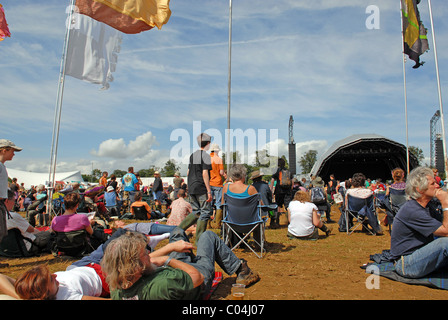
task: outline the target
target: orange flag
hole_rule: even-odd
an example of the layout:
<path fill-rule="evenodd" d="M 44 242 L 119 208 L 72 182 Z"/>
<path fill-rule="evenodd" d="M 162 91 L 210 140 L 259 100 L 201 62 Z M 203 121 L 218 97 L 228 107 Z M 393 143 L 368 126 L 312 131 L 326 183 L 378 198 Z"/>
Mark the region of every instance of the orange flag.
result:
<path fill-rule="evenodd" d="M 10 33 L 7 22 L 6 22 L 4 10 L 2 5 L 0 3 L 0 41 L 4 40 L 4 38 L 9 37 L 10 37 Z"/>
<path fill-rule="evenodd" d="M 104 23 L 122 32 L 129 34 L 133 34 L 152 29 L 154 27 L 161 29 L 163 25 L 167 23 L 171 14 L 169 7 L 169 0 L 77 0 L 76 5 L 80 13 L 91 17 L 96 20 Z"/>

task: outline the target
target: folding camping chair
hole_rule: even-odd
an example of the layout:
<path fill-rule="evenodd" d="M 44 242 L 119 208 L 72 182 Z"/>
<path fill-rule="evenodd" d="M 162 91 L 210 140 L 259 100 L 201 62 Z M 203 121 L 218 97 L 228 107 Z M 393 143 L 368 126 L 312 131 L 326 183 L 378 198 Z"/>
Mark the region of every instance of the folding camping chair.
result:
<path fill-rule="evenodd" d="M 259 194 L 258 193 L 245 198 L 239 198 L 233 197 L 227 194 L 224 194 L 222 229 L 222 234 L 224 242 L 233 250 L 241 244 L 243 244 L 249 248 L 258 258 L 262 258 L 265 251 L 264 245 L 265 243 L 265 224 L 268 217 L 262 217 L 262 207 Z M 260 253 L 258 253 L 252 248 L 248 242 L 249 238 L 253 232 L 253 239 L 260 248 Z M 237 239 L 237 243 L 232 243 L 232 239 Z"/>
<path fill-rule="evenodd" d="M 136 206 L 132 207 L 132 211 L 133 209 L 135 219 L 140 220 L 149 220 L 148 216 L 148 212 L 145 206 Z"/>
<path fill-rule="evenodd" d="M 85 229 L 80 230 L 67 232 L 55 232 L 55 241 L 51 250 L 53 255 L 57 256 L 61 252 L 65 255 L 74 257 L 78 257 L 92 252 L 94 249 L 90 243 L 88 235 Z"/>
<path fill-rule="evenodd" d="M 389 228 L 392 226 L 394 218 L 398 211 L 401 207 L 406 201 L 406 199 L 405 190 L 401 189 L 399 189 L 389 188 L 389 194 L 388 199 L 385 200 L 385 204 L 387 219 L 389 227 Z"/>
<path fill-rule="evenodd" d="M 347 194 L 347 201 L 345 209 L 346 231 L 349 236 L 352 233 L 360 226 L 367 230 L 370 234 L 374 235 L 375 233 L 368 228 L 364 224 L 366 220 L 366 216 L 360 214 L 361 210 L 371 210 L 372 215 L 369 219 L 373 218 L 377 219 L 375 211 L 374 201 L 374 197 L 373 193 L 370 197 L 364 199 L 351 196 L 350 194 Z M 355 224 L 352 223 L 353 219 L 357 220 Z M 372 225 L 372 220 L 368 222 Z M 354 224 L 351 227 L 350 224 Z M 376 224 L 378 223 L 376 220 Z"/>
<path fill-rule="evenodd" d="M 56 216 L 62 215 L 64 213 L 65 209 L 64 203 L 63 201 L 63 197 L 59 196 L 59 197 L 52 200 L 52 203 L 50 215 L 50 220 Z"/>

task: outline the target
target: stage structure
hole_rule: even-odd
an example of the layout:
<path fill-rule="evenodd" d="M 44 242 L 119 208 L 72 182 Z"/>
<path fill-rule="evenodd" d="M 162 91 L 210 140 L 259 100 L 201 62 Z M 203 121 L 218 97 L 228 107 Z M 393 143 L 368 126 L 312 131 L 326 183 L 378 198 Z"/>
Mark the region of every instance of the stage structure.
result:
<path fill-rule="evenodd" d="M 438 109 L 433 116 L 430 121 L 430 167 L 435 168 L 439 171 L 439 175 L 445 172 L 444 159 L 444 153 L 442 137 L 443 137 L 440 119 L 440 112 Z"/>
<path fill-rule="evenodd" d="M 316 162 L 311 171 L 311 174 L 319 176 L 325 181 L 329 181 L 329 175 L 334 174 L 337 180 L 343 181 L 353 176 L 354 173 L 361 172 L 368 178 L 375 179 L 380 178 L 384 181 L 391 180 L 391 173 L 392 169 L 399 167 L 406 171 L 407 165 L 407 149 L 405 145 L 376 134 L 359 134 L 345 138 L 334 143 Z M 414 154 L 409 153 L 409 164 L 410 170 L 418 166 L 418 161 Z"/>
<path fill-rule="evenodd" d="M 293 125 L 294 119 L 293 121 L 293 117 L 291 114 L 289 121 L 289 142 L 288 146 L 289 158 L 289 168 L 290 172 L 294 175 L 296 175 L 296 162 L 297 164 L 296 155 L 296 145 L 294 141 L 293 134 Z"/>

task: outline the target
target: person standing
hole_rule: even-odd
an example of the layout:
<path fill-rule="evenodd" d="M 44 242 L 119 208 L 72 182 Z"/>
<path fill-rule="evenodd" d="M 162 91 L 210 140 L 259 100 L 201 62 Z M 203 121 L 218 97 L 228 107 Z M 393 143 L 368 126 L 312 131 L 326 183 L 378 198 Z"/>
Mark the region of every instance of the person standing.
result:
<path fill-rule="evenodd" d="M 154 175 L 155 180 L 154 178 L 153 186 L 152 190 L 156 206 L 156 210 L 158 210 L 162 211 L 162 203 L 161 203 L 163 191 L 163 183 L 161 179 L 160 174 L 157 170 L 156 172 L 155 170 Z"/>
<path fill-rule="evenodd" d="M 128 174 L 127 172 L 122 178 L 123 192 L 123 201 L 126 202 L 125 208 L 129 208 L 131 203 L 134 201 L 135 185 L 135 184 L 139 182 L 134 173 L 134 168 L 129 166 L 128 170 Z"/>
<path fill-rule="evenodd" d="M 14 156 L 16 151 L 18 152 L 23 149 L 18 147 L 11 141 L 6 139 L 0 139 L 0 242 L 3 237 L 7 235 L 7 226 L 6 219 L 9 214 L 4 202 L 8 199 L 8 175 L 7 170 L 5 164 L 6 161 L 11 161 Z"/>
<path fill-rule="evenodd" d="M 174 190 L 174 195 L 173 193 L 174 200 L 178 198 L 178 193 L 181 188 L 184 181 L 184 179 L 180 177 L 180 172 L 175 172 L 173 180 Z"/>
<path fill-rule="evenodd" d="M 192 213 L 187 216 L 181 223 L 179 227 L 185 230 L 196 223 L 196 236 L 195 243 L 197 244 L 200 237 L 203 232 L 206 231 L 208 221 L 211 215 L 211 206 L 212 196 L 210 184 L 210 178 L 209 171 L 212 170 L 211 159 L 210 155 L 206 151 L 210 148 L 211 138 L 207 133 L 202 133 L 196 138 L 200 149 L 190 155 L 187 177 L 188 177 L 188 187 L 189 201 L 192 206 Z"/>
<path fill-rule="evenodd" d="M 99 180 L 99 185 L 103 186 L 105 190 L 107 186 L 107 180 L 108 172 L 104 171 L 103 173 L 102 171 L 102 175 Z"/>
<path fill-rule="evenodd" d="M 212 202 L 215 207 L 215 212 L 213 221 L 212 226 L 214 228 L 220 228 L 223 214 L 221 208 L 221 204 L 223 185 L 224 166 L 222 160 L 219 156 L 220 147 L 215 143 L 210 146 L 210 153 L 212 169 L 210 172 L 210 184 L 213 198 Z"/>
<path fill-rule="evenodd" d="M 292 187 L 293 189 L 292 178 L 293 178 L 289 170 L 286 169 L 286 162 L 283 158 L 279 158 L 277 171 L 273 174 L 269 186 L 274 195 L 275 202 L 278 206 L 278 213 L 285 213 L 287 209 L 292 198 Z M 277 215 L 276 219 L 273 221 L 275 225 L 279 226 L 279 215 Z M 289 180 L 289 184 L 284 182 Z"/>

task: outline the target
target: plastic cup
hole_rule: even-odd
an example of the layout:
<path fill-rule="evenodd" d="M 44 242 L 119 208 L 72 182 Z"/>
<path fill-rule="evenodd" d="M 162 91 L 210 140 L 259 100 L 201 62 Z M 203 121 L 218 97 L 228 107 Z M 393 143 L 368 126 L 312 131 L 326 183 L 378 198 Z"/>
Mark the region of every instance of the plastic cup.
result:
<path fill-rule="evenodd" d="M 244 300 L 245 292 L 245 286 L 246 285 L 237 283 L 232 285 L 232 300 Z"/>

